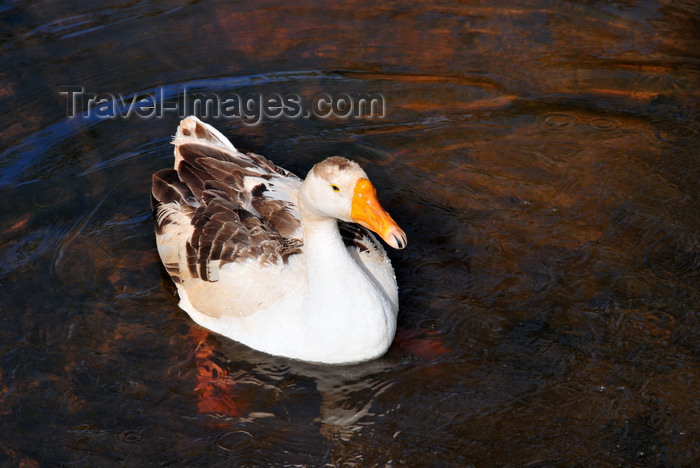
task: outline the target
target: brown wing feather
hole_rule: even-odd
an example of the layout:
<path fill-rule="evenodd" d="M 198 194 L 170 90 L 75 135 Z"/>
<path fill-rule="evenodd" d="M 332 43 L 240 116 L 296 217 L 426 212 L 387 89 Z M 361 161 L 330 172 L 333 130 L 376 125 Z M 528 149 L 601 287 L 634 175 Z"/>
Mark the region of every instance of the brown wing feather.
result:
<path fill-rule="evenodd" d="M 341 236 L 346 247 L 355 247 L 359 253 L 377 251 L 379 244 L 374 235 L 365 228 L 357 224 L 340 221 L 338 224 Z"/>
<path fill-rule="evenodd" d="M 262 264 L 278 264 L 286 262 L 290 256 L 301 252 L 302 240 L 290 236 L 293 232 L 298 231 L 299 222 L 287 208 L 289 204 L 281 200 L 273 200 L 265 196 L 268 187 L 257 190 L 255 196 L 245 189 L 244 177 L 256 177 L 267 181 L 276 177 L 294 176 L 259 155 L 241 155 L 194 141 L 177 145 L 176 151 L 181 158 L 176 170 L 162 170 L 154 175 L 152 193 L 157 232 L 162 233 L 170 220 L 167 215 L 158 215 L 167 212 L 163 207 L 169 203 L 188 215 L 194 230 L 191 238 L 186 244 L 187 265 L 192 276 L 208 281 L 218 281 L 218 268 L 228 263 L 243 261 L 257 261 Z M 196 136 L 206 141 L 220 141 L 214 136 L 202 136 L 199 123 L 194 130 Z"/>
<path fill-rule="evenodd" d="M 294 238 L 299 226 L 299 221 L 292 212 L 292 207 L 291 203 L 280 200 L 276 200 L 264 195 L 269 190 L 265 184 L 260 184 L 250 191 L 251 198 L 250 202 L 253 208 L 259 213 L 261 217 L 269 221 L 274 228 L 286 238 Z"/>
<path fill-rule="evenodd" d="M 152 178 L 152 192 L 151 203 L 155 224 L 155 230 L 158 235 L 164 234 L 166 226 L 170 224 L 172 220 L 164 208 L 167 205 L 177 204 L 182 212 L 187 216 L 193 216 L 197 202 L 189 187 L 180 180 L 176 171 L 172 169 L 164 169 L 154 174 Z"/>

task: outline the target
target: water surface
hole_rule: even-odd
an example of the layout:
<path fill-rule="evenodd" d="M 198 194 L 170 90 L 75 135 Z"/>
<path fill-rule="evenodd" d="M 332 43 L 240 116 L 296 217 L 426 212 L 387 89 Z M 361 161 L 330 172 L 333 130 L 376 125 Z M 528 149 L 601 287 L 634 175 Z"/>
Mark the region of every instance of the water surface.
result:
<path fill-rule="evenodd" d="M 240 465 L 377 466 L 691 466 L 700 462 L 699 188 L 700 136 L 700 11 L 694 2 L 675 1 L 539 2 L 474 2 L 449 6 L 428 2 L 295 2 L 101 2 L 73 6 L 56 2 L 12 2 L 0 7 L 0 360 L 0 461 L 7 466 L 235 466 Z M 177 305 L 175 289 L 157 258 L 149 205 L 150 174 L 173 163 L 170 140 L 180 118 L 172 113 L 158 119 L 71 117 L 58 88 L 77 85 L 92 93 L 143 95 L 164 89 L 163 101 L 175 104 L 179 89 L 232 94 L 295 94 L 308 102 L 318 95 L 375 93 L 384 97 L 387 112 L 381 119 L 276 118 L 251 126 L 239 119 L 211 120 L 238 148 L 263 154 L 300 175 L 324 157 L 338 153 L 359 161 L 377 186 L 381 201 L 408 234 L 409 248 L 390 253 L 400 286 L 399 332 L 390 353 L 374 362 L 346 367 L 315 366 L 264 355 L 197 327 Z"/>

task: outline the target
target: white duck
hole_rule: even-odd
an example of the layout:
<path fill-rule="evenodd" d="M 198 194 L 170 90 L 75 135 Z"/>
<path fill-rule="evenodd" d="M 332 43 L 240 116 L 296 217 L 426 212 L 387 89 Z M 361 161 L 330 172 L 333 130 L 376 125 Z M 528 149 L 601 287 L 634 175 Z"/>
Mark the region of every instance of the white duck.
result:
<path fill-rule="evenodd" d="M 353 363 L 372 359 L 384 354 L 393 340 L 398 309 L 398 291 L 393 269 L 383 248 L 363 226 L 372 230 L 394 248 L 401 249 L 406 246 L 406 235 L 378 202 L 375 189 L 358 164 L 341 157 L 331 157 L 315 165 L 304 181 L 259 155 L 241 153 L 216 129 L 191 116 L 181 122 L 174 140 L 175 150 L 174 169 L 161 170 L 153 176 L 152 192 L 157 245 L 160 256 L 179 293 L 181 306 L 199 325 L 261 351 L 301 360 L 325 363 Z"/>

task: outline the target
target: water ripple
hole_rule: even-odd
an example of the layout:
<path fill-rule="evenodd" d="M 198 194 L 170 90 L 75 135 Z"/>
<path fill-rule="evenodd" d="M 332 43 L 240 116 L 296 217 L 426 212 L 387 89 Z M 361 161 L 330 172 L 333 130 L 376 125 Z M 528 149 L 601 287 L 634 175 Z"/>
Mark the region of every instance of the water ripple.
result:
<path fill-rule="evenodd" d="M 228 452 L 239 451 L 247 448 L 253 443 L 253 436 L 248 432 L 241 430 L 231 431 L 221 434 L 216 440 L 216 446 L 221 449 Z"/>
<path fill-rule="evenodd" d="M 655 122 L 655 137 L 662 142 L 678 145 L 683 145 L 693 141 L 697 140 L 700 135 L 700 131 L 695 125 L 676 121 L 666 120 L 662 120 Z"/>
<path fill-rule="evenodd" d="M 561 113 L 555 113 L 547 115 L 544 119 L 544 123 L 547 129 L 553 131 L 566 131 L 577 123 L 577 118 L 573 115 Z"/>
<path fill-rule="evenodd" d="M 608 118 L 596 118 L 590 121 L 590 125 L 593 129 L 601 131 L 608 131 L 613 130 L 619 127 L 620 123 L 616 120 Z"/>

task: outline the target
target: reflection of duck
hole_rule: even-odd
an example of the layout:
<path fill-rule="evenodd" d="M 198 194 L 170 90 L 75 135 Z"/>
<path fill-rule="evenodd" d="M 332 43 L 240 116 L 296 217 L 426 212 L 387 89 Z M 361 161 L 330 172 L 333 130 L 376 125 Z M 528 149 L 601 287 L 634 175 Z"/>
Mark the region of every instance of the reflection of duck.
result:
<path fill-rule="evenodd" d="M 380 397 L 402 379 L 409 368 L 412 374 L 432 378 L 444 370 L 438 358 L 449 351 L 435 332 L 403 329 L 399 328 L 391 350 L 384 357 L 357 365 L 341 366 L 323 366 L 262 354 L 228 340 L 223 340 L 194 324 L 189 333 L 193 341 L 193 351 L 186 364 L 193 358 L 197 371 L 197 403 L 200 414 L 210 415 L 212 424 L 238 430 L 248 430 L 252 433 L 261 433 L 261 425 L 269 424 L 278 427 L 279 423 L 262 422 L 271 418 L 288 418 L 295 404 L 301 404 L 304 409 L 298 416 L 306 415 L 319 425 L 320 434 L 337 444 L 352 440 L 364 428 L 379 424 L 392 412 L 401 406 L 401 402 L 390 396 L 377 406 Z M 312 435 L 314 430 L 307 432 L 311 419 L 293 417 L 295 426 L 289 433 Z M 317 394 L 321 398 L 318 414 L 308 411 Z M 236 423 L 230 427 L 223 416 L 235 417 Z M 312 381 L 315 388 L 307 386 Z"/>
<path fill-rule="evenodd" d="M 392 267 L 383 248 L 365 227 L 374 231 L 394 248 L 405 248 L 406 236 L 379 203 L 373 186 L 359 165 L 341 157 L 329 158 L 313 167 L 304 181 L 259 155 L 239 153 L 222 134 L 193 116 L 181 121 L 175 139 L 175 168 L 160 171 L 154 175 L 152 188 L 158 250 L 164 265 L 178 288 L 181 307 L 200 325 L 259 350 L 296 359 L 328 363 L 347 363 L 372 359 L 384 353 L 391 343 L 395 331 L 398 306 L 397 287 Z"/>
<path fill-rule="evenodd" d="M 261 420 L 269 418 L 287 420 L 297 404 L 303 405 L 303 410 L 294 417 L 292 433 L 312 435 L 319 429 L 321 435 L 335 442 L 340 439 L 347 440 L 364 427 L 373 425 L 384 415 L 383 411 L 392 411 L 397 407 L 389 402 L 387 409 L 375 408 L 376 399 L 395 384 L 395 372 L 414 361 L 402 361 L 390 352 L 381 358 L 360 364 L 351 365 L 325 366 L 262 354 L 234 342 L 196 331 L 193 327 L 190 332 L 196 343 L 195 362 L 198 372 L 198 406 L 200 414 L 209 414 L 217 424 L 221 415 L 236 416 L 236 428 L 260 433 L 260 425 L 271 424 Z M 310 423 L 318 424 L 317 429 L 309 429 Z"/>

